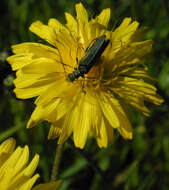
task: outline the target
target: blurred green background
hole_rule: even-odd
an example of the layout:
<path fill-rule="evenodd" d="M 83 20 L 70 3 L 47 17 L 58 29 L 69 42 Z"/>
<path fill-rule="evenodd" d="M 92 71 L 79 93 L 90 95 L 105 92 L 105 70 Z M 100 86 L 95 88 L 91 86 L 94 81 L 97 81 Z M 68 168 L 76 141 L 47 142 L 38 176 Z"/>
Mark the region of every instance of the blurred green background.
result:
<path fill-rule="evenodd" d="M 87 0 L 82 2 L 85 6 L 90 16 L 95 16 L 104 8 L 111 7 L 111 15 L 110 28 L 120 23 L 124 17 L 131 17 L 141 23 L 141 26 L 147 26 L 148 29 L 143 39 L 153 39 L 154 43 L 152 56 L 147 61 L 149 69 L 149 74 L 158 80 L 157 86 L 159 94 L 164 98 L 165 102 L 160 106 L 148 105 L 152 112 L 151 117 L 145 118 L 138 114 L 132 115 L 132 122 L 134 129 L 134 137 L 132 141 L 126 141 L 116 133 L 114 144 L 110 145 L 107 149 L 99 149 L 93 139 L 89 139 L 85 149 L 81 151 L 73 146 L 70 140 L 65 144 L 60 168 L 59 177 L 64 180 L 59 190 L 89 190 L 103 190 L 103 188 L 107 190 L 148 190 L 152 189 L 169 190 L 169 106 L 168 108 L 169 97 L 169 0 L 151 0 L 147 1 L 143 0 Z M 41 175 L 41 179 L 37 182 L 49 182 L 51 170 L 57 144 L 56 140 L 47 141 L 47 136 L 49 128 L 48 123 L 44 122 L 37 127 L 30 129 L 25 128 L 27 122 L 34 107 L 33 100 L 17 100 L 12 90 L 14 89 L 12 82 L 15 76 L 5 58 L 11 54 L 10 46 L 17 43 L 33 41 L 39 41 L 40 39 L 31 33 L 28 28 L 33 21 L 40 20 L 45 23 L 52 17 L 57 18 L 60 22 L 65 23 L 64 12 L 69 12 L 75 16 L 75 11 L 74 6 L 77 1 L 65 0 L 1 0 L 0 5 L 0 67 L 0 140 L 1 142 L 11 136 L 17 139 L 17 145 L 23 146 L 29 144 L 31 159 L 36 152 L 40 154 L 41 158 L 38 171 Z"/>

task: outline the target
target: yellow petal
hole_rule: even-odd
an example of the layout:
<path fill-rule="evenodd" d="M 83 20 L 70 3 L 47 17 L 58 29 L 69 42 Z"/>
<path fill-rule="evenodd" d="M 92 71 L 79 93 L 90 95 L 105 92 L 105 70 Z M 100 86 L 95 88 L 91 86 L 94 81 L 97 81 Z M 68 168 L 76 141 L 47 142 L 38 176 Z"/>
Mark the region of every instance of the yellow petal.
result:
<path fill-rule="evenodd" d="M 18 158 L 17 162 L 13 171 L 13 174 L 14 176 L 20 172 L 26 165 L 28 161 L 29 157 L 29 150 L 28 146 L 25 146 L 22 151 L 22 153 L 20 157 Z"/>
<path fill-rule="evenodd" d="M 66 22 L 67 27 L 71 30 L 69 31 L 73 31 L 71 33 L 74 37 L 77 36 L 77 22 L 71 14 L 67 13 L 65 13 L 65 15 L 67 23 Z"/>
<path fill-rule="evenodd" d="M 120 122 L 120 126 L 117 128 L 118 130 L 125 139 L 132 139 L 132 128 L 130 123 L 123 109 L 119 103 L 115 98 L 110 98 L 110 100 L 115 111 L 118 116 Z"/>
<path fill-rule="evenodd" d="M 0 189 L 7 190 L 9 189 L 11 180 L 12 180 L 13 175 L 12 170 L 13 169 L 9 167 L 7 168 L 6 168 L 5 172 L 2 173 L 0 179 L 1 179 L 0 188 Z"/>
<path fill-rule="evenodd" d="M 8 139 L 2 143 L 1 142 L 0 149 L 0 166 L 2 166 L 6 160 L 10 157 L 14 150 L 16 142 L 15 139 L 11 138 Z M 2 173 L 1 169 L 0 168 L 0 173 Z"/>
<path fill-rule="evenodd" d="M 45 93 L 41 94 L 42 95 L 38 97 L 35 103 L 37 105 L 42 105 L 46 104 L 50 101 L 55 98 L 62 98 L 66 96 L 67 98 L 68 96 L 69 95 L 65 93 L 69 92 L 72 87 L 72 84 L 62 79 L 59 80 L 57 80 L 47 89 L 46 89 Z M 57 90 L 54 90 L 55 89 Z"/>
<path fill-rule="evenodd" d="M 43 57 L 35 59 L 34 59 L 30 62 L 31 63 L 27 65 L 22 68 L 22 72 L 26 74 L 36 74 L 41 73 L 46 74 L 54 72 L 64 72 L 64 70 L 60 62 L 56 62 L 55 60 Z M 62 71 L 61 69 L 62 67 Z"/>
<path fill-rule="evenodd" d="M 131 18 L 125 18 L 118 28 L 112 33 L 112 40 L 113 38 L 114 42 L 118 42 L 122 44 L 121 45 L 128 43 L 130 39 L 137 29 L 139 25 L 139 23 L 135 21 L 131 23 Z"/>
<path fill-rule="evenodd" d="M 78 34 L 80 37 L 80 41 L 83 45 L 84 43 L 84 49 L 86 49 L 88 45 L 88 41 L 90 38 L 90 30 L 88 20 L 88 15 L 86 11 L 86 10 L 81 3 L 77 4 L 76 5 L 77 18 L 78 26 Z"/>
<path fill-rule="evenodd" d="M 32 86 L 29 88 L 21 88 L 23 89 L 15 88 L 14 91 L 15 93 L 18 98 L 25 99 L 34 97 L 38 96 L 45 91 L 48 86 L 38 86 L 34 85 L 36 86 Z"/>
<path fill-rule="evenodd" d="M 23 74 L 19 75 L 18 76 L 14 81 L 15 86 L 18 88 L 25 88 L 29 87 L 27 88 L 38 86 L 46 86 L 50 85 L 49 86 L 55 81 L 59 78 L 57 77 L 61 77 L 62 76 L 57 73 L 51 73 L 42 75 L 41 73 L 30 74 L 26 74 L 22 73 Z"/>
<path fill-rule="evenodd" d="M 13 55 L 7 58 L 7 61 L 11 64 L 12 70 L 16 70 L 21 68 L 25 66 L 26 65 L 30 64 L 32 60 L 33 54 L 29 53 L 23 53 L 25 54 L 21 54 Z"/>
<path fill-rule="evenodd" d="M 139 60 L 136 63 L 140 62 L 139 58 L 140 59 L 141 59 L 147 54 L 151 52 L 152 48 L 152 42 L 151 40 L 147 40 L 142 42 L 137 42 L 133 43 L 126 47 L 125 46 L 119 51 L 118 52 L 115 57 L 112 56 L 114 60 L 113 61 L 120 65 L 122 62 L 125 67 L 126 67 L 127 63 L 132 61 L 136 59 Z M 125 60 L 125 65 L 124 63 Z M 121 46 L 123 47 L 123 45 Z M 137 48 L 137 52 L 136 50 Z"/>
<path fill-rule="evenodd" d="M 32 188 L 32 187 L 39 177 L 40 177 L 39 174 L 37 174 L 35 175 L 24 183 L 23 182 L 23 186 L 22 184 L 18 190 L 31 190 Z"/>
<path fill-rule="evenodd" d="M 39 174 L 34 175 L 32 178 L 30 178 L 34 172 L 37 167 L 39 160 L 39 156 L 40 155 L 36 154 L 30 164 L 16 176 L 15 177 L 11 184 L 11 186 L 20 186 L 20 184 L 22 184 L 21 186 L 23 189 L 27 187 L 28 189 L 32 187 L 32 186 L 35 182 L 39 176 Z"/>
<path fill-rule="evenodd" d="M 0 172 L 1 170 L 0 175 L 0 179 L 3 175 L 3 171 L 4 173 L 8 167 L 10 168 L 14 167 L 20 157 L 21 154 L 22 156 L 22 148 L 18 147 L 14 152 L 10 158 L 9 156 L 9 159 L 4 163 L 6 164 L 3 164 L 0 168 Z"/>
<path fill-rule="evenodd" d="M 95 18 L 98 23 L 105 26 L 106 28 L 108 24 L 109 23 L 111 11 L 110 8 L 106 8 L 108 9 L 105 9 L 99 14 L 100 15 Z"/>
<path fill-rule="evenodd" d="M 74 141 L 76 147 L 83 148 L 86 142 L 90 126 L 91 122 L 90 118 L 91 116 L 91 107 L 89 103 L 85 101 L 85 95 L 82 94 L 80 99 L 79 102 L 79 106 L 75 107 L 74 110 L 76 117 L 74 121 L 73 137 Z"/>
<path fill-rule="evenodd" d="M 51 122 L 57 121 L 56 120 L 56 112 L 55 110 L 60 101 L 59 99 L 58 99 L 54 101 L 49 103 L 44 106 L 36 106 L 36 107 L 32 114 L 30 119 L 29 120 L 27 124 L 27 128 L 29 128 L 33 127 L 45 119 L 50 121 Z M 53 115 L 53 119 L 52 117 Z"/>
<path fill-rule="evenodd" d="M 76 59 L 78 55 L 77 54 L 77 49 L 78 47 L 77 40 L 73 35 L 65 33 L 66 32 L 62 31 L 56 35 L 57 38 L 56 45 L 59 52 L 60 58 L 62 65 L 65 64 L 64 66 L 66 71 L 70 70 L 70 68 L 72 72 L 77 65 L 77 63 Z M 71 34 L 71 31 L 70 32 Z"/>
<path fill-rule="evenodd" d="M 100 93 L 99 101 L 101 109 L 105 117 L 109 122 L 113 128 L 116 128 L 120 126 L 120 122 L 116 112 L 114 111 L 114 107 L 111 106 L 108 99 L 106 97 L 103 93 Z"/>
<path fill-rule="evenodd" d="M 24 173 L 25 176 L 30 176 L 28 177 L 32 176 L 32 175 L 36 169 L 39 161 L 39 156 L 37 153 L 29 164 L 25 169 L 23 173 Z"/>
<path fill-rule="evenodd" d="M 75 120 L 76 116 L 77 118 L 76 111 L 75 112 L 73 107 L 69 112 L 67 112 L 65 116 L 62 124 L 62 128 L 58 142 L 60 144 L 61 144 L 72 134 L 75 123 L 73 122 L 76 122 L 76 118 Z"/>
<path fill-rule="evenodd" d="M 45 25 L 41 22 L 39 21 L 35 21 L 37 22 L 32 23 L 30 27 L 29 28 L 30 31 L 34 33 L 40 37 L 53 45 L 55 45 L 55 31 L 52 31 L 54 30 L 50 27 Z"/>
<path fill-rule="evenodd" d="M 59 121 L 58 121 L 54 123 L 50 126 L 50 129 L 48 135 L 48 139 L 54 139 L 58 137 L 61 133 L 61 129 L 59 123 L 61 122 Z M 62 126 L 62 123 L 61 124 Z"/>
<path fill-rule="evenodd" d="M 95 137 L 100 136 L 100 131 L 102 120 L 102 115 L 101 111 L 99 107 L 99 104 L 95 104 L 91 103 L 91 129 L 90 129 L 92 133 L 93 136 Z"/>
<path fill-rule="evenodd" d="M 107 147 L 108 143 L 108 139 L 106 127 L 104 121 L 102 117 L 101 123 L 100 132 L 100 136 L 96 137 L 97 143 L 100 148 L 102 148 L 105 147 L 103 148 Z"/>
<path fill-rule="evenodd" d="M 69 99 L 65 100 L 67 99 L 60 101 L 60 102 L 57 107 L 56 114 L 56 120 L 57 120 L 64 116 L 73 106 L 73 104 L 71 100 Z"/>
<path fill-rule="evenodd" d="M 150 83 L 155 82 L 157 82 L 157 80 L 153 78 L 146 73 L 147 72 L 141 69 L 136 69 L 134 70 L 131 72 L 130 71 L 130 76 L 136 78 L 136 79 L 140 79 L 140 78 L 147 82 L 151 81 L 150 82 Z"/>
<path fill-rule="evenodd" d="M 52 58 L 56 59 L 56 54 L 58 57 L 58 53 L 57 49 L 51 47 L 40 43 L 36 43 L 26 42 L 25 43 L 21 43 L 16 45 L 13 45 L 12 48 L 13 53 L 18 54 L 24 54 L 24 53 L 26 54 L 31 53 L 33 54 L 35 58 L 40 57 Z"/>
<path fill-rule="evenodd" d="M 4 142 L 0 144 L 0 157 L 4 155 L 2 154 L 9 154 L 10 155 L 13 151 L 15 147 L 16 143 L 15 139 L 11 138 L 8 139 L 4 141 L 2 141 Z"/>
<path fill-rule="evenodd" d="M 68 32 L 66 27 L 57 20 L 58 19 L 51 18 L 50 20 L 49 18 L 48 25 L 48 26 L 52 28 L 55 33 L 56 33 L 60 32 L 64 30 L 64 31 Z"/>

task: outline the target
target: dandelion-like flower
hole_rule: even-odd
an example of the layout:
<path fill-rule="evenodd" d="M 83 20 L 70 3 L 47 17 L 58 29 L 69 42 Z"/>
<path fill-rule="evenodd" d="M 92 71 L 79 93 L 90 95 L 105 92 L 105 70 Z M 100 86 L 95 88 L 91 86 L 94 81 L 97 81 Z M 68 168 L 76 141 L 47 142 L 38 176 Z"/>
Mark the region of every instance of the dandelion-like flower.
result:
<path fill-rule="evenodd" d="M 39 21 L 34 22 L 30 27 L 31 31 L 48 42 L 50 46 L 44 45 L 40 43 L 24 43 L 12 46 L 13 52 L 16 54 L 8 58 L 13 70 L 16 70 L 16 78 L 14 82 L 16 88 L 14 90 L 18 98 L 26 99 L 27 98 L 37 97 L 35 102 L 36 107 L 27 125 L 28 128 L 33 127 L 43 120 L 50 122 L 51 126 L 48 137 L 52 139 L 58 137 L 58 143 L 63 143 L 72 133 L 74 142 L 77 147 L 83 148 L 89 134 L 95 137 L 99 147 L 106 147 L 112 141 L 114 129 L 117 129 L 122 136 L 126 139 L 132 139 L 132 128 L 129 120 L 126 114 L 126 107 L 130 105 L 147 117 L 151 113 L 144 104 L 144 100 L 159 105 L 163 100 L 156 95 L 156 88 L 152 85 L 153 79 L 147 75 L 143 59 L 152 49 L 152 40 L 139 41 L 140 37 L 143 31 L 138 29 L 139 23 L 136 21 L 132 22 L 130 18 L 125 18 L 119 27 L 112 31 L 108 30 L 107 27 L 110 17 L 110 9 L 105 9 L 95 18 L 88 20 L 87 12 L 81 3 L 76 4 L 77 18 L 65 12 L 66 24 L 61 24 L 57 19 L 50 19 L 47 26 Z M 79 77 L 72 82 L 67 76 L 77 69 L 80 61 L 85 55 L 86 51 L 104 34 L 109 43 L 90 70 L 84 77 Z"/>
<path fill-rule="evenodd" d="M 37 167 L 39 160 L 39 156 L 37 153 L 32 160 L 28 166 L 27 164 L 29 157 L 29 150 L 28 146 L 23 147 L 25 148 L 17 147 L 15 151 L 15 147 L 16 141 L 12 138 L 10 138 L 2 143 L 0 146 L 0 189 L 3 190 L 15 190 L 13 189 L 20 190 L 31 190 L 29 189 L 36 190 L 53 190 L 57 188 L 60 182 L 60 181 L 48 183 L 49 184 L 42 184 L 38 185 L 33 188 L 32 187 L 36 181 L 39 177 L 39 174 L 32 175 Z"/>

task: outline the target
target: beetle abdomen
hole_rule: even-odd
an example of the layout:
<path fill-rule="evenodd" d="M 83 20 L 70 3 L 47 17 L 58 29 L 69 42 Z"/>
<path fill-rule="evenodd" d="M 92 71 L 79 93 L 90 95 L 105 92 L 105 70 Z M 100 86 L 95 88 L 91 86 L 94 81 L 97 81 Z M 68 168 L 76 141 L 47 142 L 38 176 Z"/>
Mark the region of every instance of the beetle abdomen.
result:
<path fill-rule="evenodd" d="M 84 74 L 87 74 L 89 72 L 93 65 L 95 65 L 97 61 L 97 59 L 99 59 L 102 54 L 107 46 L 109 42 L 109 40 L 106 40 L 106 35 L 103 35 L 99 37 L 89 49 L 87 47 L 86 53 L 84 57 L 80 59 L 78 66 L 78 68 L 71 73 L 68 74 L 68 80 L 72 82 L 76 79 L 80 77 L 84 77 Z"/>

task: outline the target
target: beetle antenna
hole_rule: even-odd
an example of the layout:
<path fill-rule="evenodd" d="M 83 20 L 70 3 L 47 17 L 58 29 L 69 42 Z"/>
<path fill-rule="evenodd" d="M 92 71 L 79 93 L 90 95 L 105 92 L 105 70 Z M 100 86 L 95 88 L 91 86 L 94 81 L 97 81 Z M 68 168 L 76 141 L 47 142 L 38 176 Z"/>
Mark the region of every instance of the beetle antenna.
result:
<path fill-rule="evenodd" d="M 63 62 L 60 52 L 58 48 L 56 48 L 58 51 L 60 57 L 61 63 L 63 67 L 65 76 L 65 78 L 67 78 L 67 74 L 65 73 L 67 73 L 65 68 L 65 64 Z"/>

